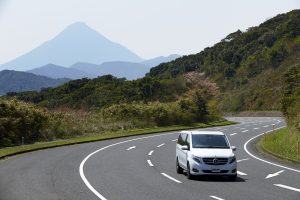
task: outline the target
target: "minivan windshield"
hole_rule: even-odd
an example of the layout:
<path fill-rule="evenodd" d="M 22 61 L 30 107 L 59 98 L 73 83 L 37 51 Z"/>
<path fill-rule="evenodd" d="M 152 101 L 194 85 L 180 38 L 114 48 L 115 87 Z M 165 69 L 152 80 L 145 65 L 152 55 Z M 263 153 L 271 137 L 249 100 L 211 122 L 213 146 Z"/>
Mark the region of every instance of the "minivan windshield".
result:
<path fill-rule="evenodd" d="M 192 135 L 192 147 L 195 148 L 222 148 L 226 149 L 230 148 L 226 138 L 224 135 L 216 135 L 196 134 L 198 135 L 194 134 L 196 135 Z"/>

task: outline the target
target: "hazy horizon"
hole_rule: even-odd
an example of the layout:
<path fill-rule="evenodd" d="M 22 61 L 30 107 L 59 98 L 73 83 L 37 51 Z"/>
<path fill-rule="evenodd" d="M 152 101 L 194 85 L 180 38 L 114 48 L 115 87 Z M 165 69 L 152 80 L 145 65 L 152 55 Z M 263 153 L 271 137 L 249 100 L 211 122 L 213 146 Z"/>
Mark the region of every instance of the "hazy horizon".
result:
<path fill-rule="evenodd" d="M 83 22 L 103 35 L 112 41 L 121 44 L 138 55 L 143 58 L 148 59 L 158 56 L 166 56 L 172 54 L 186 55 L 199 52 L 208 46 L 211 46 L 223 38 L 230 33 L 240 29 L 244 31 L 249 27 L 258 25 L 266 20 L 279 14 L 300 8 L 300 2 L 297 0 L 288 0 L 286 1 L 274 0 L 243 2 L 236 0 L 232 0 L 224 2 L 219 2 L 216 0 L 208 2 L 193 0 L 184 1 L 176 0 L 154 1 L 128 0 L 119 1 L 115 0 L 107 2 L 100 0 L 89 0 L 84 2 L 76 0 L 57 1 L 59 0 L 45 1 L 30 0 L 24 1 L 16 1 L 0 0 L 0 24 L 2 37 L 0 37 L 0 65 L 28 52 L 43 43 L 53 38 L 71 24 L 77 22 Z"/>

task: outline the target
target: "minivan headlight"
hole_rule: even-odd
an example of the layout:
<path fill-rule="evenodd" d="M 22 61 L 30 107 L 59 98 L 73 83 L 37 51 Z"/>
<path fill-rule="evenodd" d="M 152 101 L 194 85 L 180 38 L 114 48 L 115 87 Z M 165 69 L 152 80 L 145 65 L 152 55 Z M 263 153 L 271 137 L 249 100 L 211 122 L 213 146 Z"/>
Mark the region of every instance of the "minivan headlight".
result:
<path fill-rule="evenodd" d="M 201 158 L 196 156 L 192 155 L 192 159 L 199 164 L 202 164 Z"/>
<path fill-rule="evenodd" d="M 235 162 L 236 162 L 236 156 L 233 156 L 229 158 L 229 164 L 231 164 Z"/>

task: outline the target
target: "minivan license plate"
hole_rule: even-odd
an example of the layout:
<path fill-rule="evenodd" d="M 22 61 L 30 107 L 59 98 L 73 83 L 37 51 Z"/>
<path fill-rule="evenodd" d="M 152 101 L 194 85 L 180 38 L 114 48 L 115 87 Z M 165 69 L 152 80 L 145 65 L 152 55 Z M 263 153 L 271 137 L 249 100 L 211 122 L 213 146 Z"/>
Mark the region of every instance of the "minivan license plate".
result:
<path fill-rule="evenodd" d="M 219 173 L 220 171 L 220 169 L 212 169 L 211 171 L 214 173 Z"/>

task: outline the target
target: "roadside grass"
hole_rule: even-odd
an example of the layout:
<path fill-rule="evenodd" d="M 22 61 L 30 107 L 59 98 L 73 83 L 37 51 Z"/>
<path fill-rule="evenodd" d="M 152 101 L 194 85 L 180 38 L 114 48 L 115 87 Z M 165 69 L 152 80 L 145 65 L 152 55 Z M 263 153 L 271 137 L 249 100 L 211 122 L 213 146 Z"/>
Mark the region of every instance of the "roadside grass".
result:
<path fill-rule="evenodd" d="M 284 128 L 279 130 L 274 133 L 270 133 L 265 136 L 261 139 L 260 144 L 264 151 L 280 158 L 288 160 L 296 163 L 300 163 L 300 154 L 298 148 L 298 142 L 300 142 L 300 133 L 295 130 L 294 128 L 290 127 L 286 128 Z"/>
<path fill-rule="evenodd" d="M 177 125 L 161 127 L 150 128 L 130 130 L 121 131 L 107 132 L 99 134 L 95 134 L 86 136 L 76 137 L 64 140 L 59 140 L 48 142 L 41 142 L 28 145 L 19 146 L 0 149 L 0 159 L 10 156 L 33 151 L 50 148 L 69 145 L 84 143 L 98 141 L 118 138 L 125 137 L 141 135 L 147 134 L 164 132 L 189 129 L 203 128 L 215 126 L 222 126 L 236 124 L 236 122 L 226 121 L 219 121 L 207 123 L 196 123 L 189 126 Z"/>

